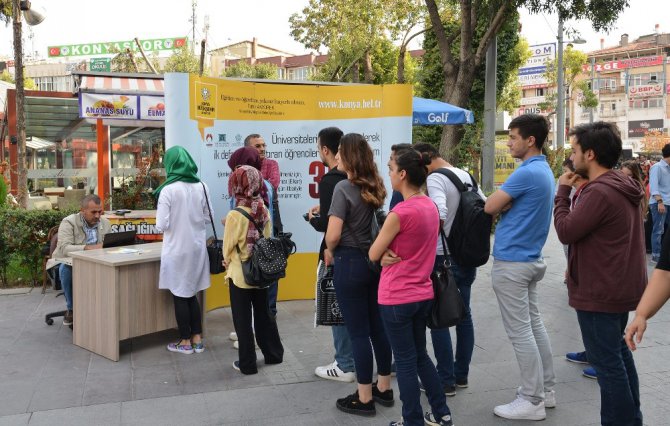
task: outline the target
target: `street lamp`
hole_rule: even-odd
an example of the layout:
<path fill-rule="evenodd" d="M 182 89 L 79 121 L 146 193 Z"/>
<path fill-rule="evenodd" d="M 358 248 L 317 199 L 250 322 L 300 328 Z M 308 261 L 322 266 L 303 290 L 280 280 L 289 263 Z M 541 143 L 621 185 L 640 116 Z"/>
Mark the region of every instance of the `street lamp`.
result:
<path fill-rule="evenodd" d="M 565 128 L 565 91 L 564 82 L 563 59 L 563 43 L 583 44 L 587 42 L 583 39 L 579 38 L 571 41 L 563 41 L 563 19 L 559 16 L 558 30 L 557 41 L 558 39 L 557 78 L 557 88 L 558 92 L 557 101 L 557 132 L 556 145 L 558 150 L 564 148 Z"/>
<path fill-rule="evenodd" d="M 18 163 L 17 169 L 18 175 L 18 200 L 22 208 L 27 208 L 27 197 L 26 143 L 25 116 L 24 99 L 25 101 L 23 64 L 22 57 L 22 38 L 21 11 L 28 25 L 36 25 L 42 22 L 45 18 L 43 10 L 35 9 L 31 8 L 31 2 L 27 0 L 13 0 L 13 27 L 15 67 L 16 111 L 16 120 Z"/>

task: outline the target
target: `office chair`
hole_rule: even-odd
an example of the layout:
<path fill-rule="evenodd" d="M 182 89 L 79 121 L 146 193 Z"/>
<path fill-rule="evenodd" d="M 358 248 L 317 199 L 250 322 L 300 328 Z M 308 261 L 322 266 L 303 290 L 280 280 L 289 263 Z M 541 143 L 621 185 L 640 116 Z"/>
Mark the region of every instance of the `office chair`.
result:
<path fill-rule="evenodd" d="M 49 249 L 47 254 L 45 254 L 44 261 L 43 286 L 42 293 L 44 294 L 46 289 L 47 281 L 50 282 L 54 290 L 60 290 L 61 288 L 58 268 L 54 267 L 47 271 L 46 268 L 46 263 L 50 258 L 56 248 L 58 240 L 58 230 L 59 226 L 54 226 L 48 231 L 47 240 L 49 243 Z M 63 310 L 45 314 L 45 321 L 47 325 L 53 325 L 54 321 L 52 318 L 63 317 L 67 311 Z M 55 298 L 61 296 L 65 294 L 61 291 L 56 294 Z"/>

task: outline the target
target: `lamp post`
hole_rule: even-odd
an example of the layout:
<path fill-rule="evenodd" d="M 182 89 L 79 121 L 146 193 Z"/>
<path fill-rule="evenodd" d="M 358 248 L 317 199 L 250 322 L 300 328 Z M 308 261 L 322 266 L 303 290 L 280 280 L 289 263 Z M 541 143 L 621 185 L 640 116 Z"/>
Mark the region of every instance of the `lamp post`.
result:
<path fill-rule="evenodd" d="M 13 27 L 15 67 L 16 112 L 16 124 L 17 140 L 18 162 L 17 168 L 18 176 L 18 201 L 23 208 L 27 208 L 27 181 L 26 158 L 26 137 L 24 100 L 25 100 L 22 52 L 22 28 L 21 17 L 22 11 L 28 25 L 36 25 L 42 22 L 45 17 L 42 11 L 35 10 L 31 10 L 31 3 L 27 0 L 13 0 Z"/>
<path fill-rule="evenodd" d="M 558 150 L 564 148 L 565 130 L 565 92 L 564 81 L 563 58 L 563 43 L 583 44 L 587 42 L 582 39 L 578 39 L 567 42 L 563 40 L 563 19 L 559 16 L 557 40 L 558 41 L 557 64 L 557 125 L 556 146 Z"/>

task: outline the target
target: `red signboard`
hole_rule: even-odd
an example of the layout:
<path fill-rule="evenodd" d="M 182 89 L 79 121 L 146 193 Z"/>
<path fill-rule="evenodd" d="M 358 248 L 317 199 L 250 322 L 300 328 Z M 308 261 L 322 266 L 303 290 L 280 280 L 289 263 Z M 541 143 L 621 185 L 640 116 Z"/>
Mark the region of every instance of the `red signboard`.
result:
<path fill-rule="evenodd" d="M 663 88 L 659 83 L 654 85 L 645 85 L 633 86 L 629 87 L 629 98 L 638 98 L 647 97 L 662 96 L 663 92 Z"/>
<path fill-rule="evenodd" d="M 610 61 L 602 63 L 595 63 L 595 72 L 604 72 L 615 71 L 630 68 L 634 68 L 659 65 L 663 65 L 663 56 L 647 56 L 649 57 L 631 58 L 614 61 Z M 583 72 L 590 72 L 591 69 L 590 64 L 585 64 L 581 66 Z"/>

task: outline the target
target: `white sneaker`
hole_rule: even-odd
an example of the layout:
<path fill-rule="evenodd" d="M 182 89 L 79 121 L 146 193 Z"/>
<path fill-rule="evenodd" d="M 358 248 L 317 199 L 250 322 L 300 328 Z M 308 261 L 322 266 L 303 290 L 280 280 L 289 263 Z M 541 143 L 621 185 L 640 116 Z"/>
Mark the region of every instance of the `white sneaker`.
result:
<path fill-rule="evenodd" d="M 496 406 L 494 409 L 494 414 L 507 419 L 518 420 L 543 420 L 546 418 L 545 405 L 543 401 L 536 405 L 532 404 L 531 402 L 518 396 L 515 400 L 508 404 Z"/>
<path fill-rule="evenodd" d="M 344 382 L 354 382 L 356 379 L 356 374 L 353 372 L 343 372 L 338 366 L 336 361 L 332 362 L 334 363 L 324 366 L 320 366 L 315 369 L 315 374 L 320 377 L 326 379 Z"/>
<path fill-rule="evenodd" d="M 239 341 L 237 340 L 235 340 L 233 344 L 233 348 L 239 350 Z M 255 347 L 257 350 L 258 348 L 258 346 L 256 342 Z"/>
<path fill-rule="evenodd" d="M 545 408 L 555 408 L 556 406 L 556 399 L 555 392 L 556 391 L 553 390 L 549 391 L 545 391 L 545 400 L 544 402 Z"/>
<path fill-rule="evenodd" d="M 229 339 L 232 341 L 238 341 L 237 333 L 235 332 L 231 332 L 229 335 Z"/>

